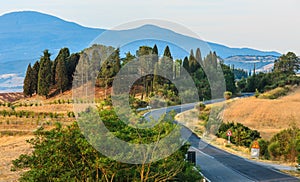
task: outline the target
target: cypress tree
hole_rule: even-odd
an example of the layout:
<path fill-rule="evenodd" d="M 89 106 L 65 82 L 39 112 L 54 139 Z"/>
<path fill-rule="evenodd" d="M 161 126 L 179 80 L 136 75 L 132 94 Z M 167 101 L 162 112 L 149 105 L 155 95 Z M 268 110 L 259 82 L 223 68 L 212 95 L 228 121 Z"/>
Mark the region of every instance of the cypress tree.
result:
<path fill-rule="evenodd" d="M 40 67 L 38 75 L 38 94 L 47 97 L 49 93 L 52 79 L 52 75 L 51 64 L 50 56 L 51 56 L 48 50 L 45 50 L 43 55 L 40 60 Z"/>
<path fill-rule="evenodd" d="M 152 50 L 152 53 L 156 55 L 158 55 L 158 49 L 156 44 L 155 44 Z"/>
<path fill-rule="evenodd" d="M 79 61 L 80 57 L 81 56 L 77 53 L 73 54 L 68 58 L 67 63 L 68 80 L 69 87 L 70 85 L 71 87 L 73 80 L 73 75 L 76 69 L 76 67 Z"/>
<path fill-rule="evenodd" d="M 32 68 L 32 79 L 31 77 L 32 81 L 32 85 L 33 93 L 38 93 L 37 88 L 38 90 L 38 75 L 40 66 L 39 61 L 36 61 Z"/>
<path fill-rule="evenodd" d="M 66 62 L 70 55 L 70 52 L 68 48 L 62 48 L 59 52 L 59 53 L 53 62 L 52 66 L 51 70 L 52 68 L 52 84 L 55 85 L 56 85 L 56 69 L 59 59 L 61 59 L 65 61 Z"/>
<path fill-rule="evenodd" d="M 199 48 L 197 48 L 196 53 L 196 59 L 201 66 L 203 66 L 203 63 L 202 56 L 201 52 Z"/>
<path fill-rule="evenodd" d="M 113 66 L 114 76 L 117 75 L 117 74 L 120 70 L 121 69 L 120 56 L 120 49 L 118 48 L 114 51 L 113 56 L 113 61 L 112 59 L 113 63 Z"/>
<path fill-rule="evenodd" d="M 159 57 L 158 56 L 158 49 L 156 43 L 152 49 L 152 66 L 155 68 L 153 68 L 154 73 L 155 74 L 151 75 L 151 84 L 150 82 L 151 88 L 151 92 L 155 91 L 154 90 L 154 87 L 156 87 L 158 80 L 158 75 L 156 75 L 157 73 L 157 65 Z"/>
<path fill-rule="evenodd" d="M 190 72 L 189 61 L 187 57 L 185 57 L 183 62 L 183 66 L 186 70 L 189 74 Z"/>
<path fill-rule="evenodd" d="M 165 48 L 163 56 L 166 57 L 171 58 L 169 59 L 173 60 L 173 58 L 170 51 L 169 46 L 165 46 L 167 47 Z"/>
<path fill-rule="evenodd" d="M 61 93 L 67 89 L 68 85 L 68 77 L 67 73 L 66 62 L 64 58 L 65 57 L 60 57 L 58 60 L 56 67 L 56 72 L 55 76 L 56 80 L 55 79 L 56 83 L 57 89 L 60 90 L 60 94 Z"/>
<path fill-rule="evenodd" d="M 32 71 L 31 64 L 29 64 L 27 69 L 25 79 L 24 78 L 23 92 L 25 96 L 29 96 L 31 97 L 33 93 L 32 84 Z"/>

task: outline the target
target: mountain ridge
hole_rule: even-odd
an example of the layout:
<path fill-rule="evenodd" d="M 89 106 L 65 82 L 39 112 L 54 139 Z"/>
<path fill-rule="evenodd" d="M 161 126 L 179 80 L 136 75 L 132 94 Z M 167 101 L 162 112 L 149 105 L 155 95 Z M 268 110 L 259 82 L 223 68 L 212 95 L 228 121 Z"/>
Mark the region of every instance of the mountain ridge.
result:
<path fill-rule="evenodd" d="M 10 80 L 0 78 L 0 90 L 5 88 L 14 81 L 14 89 L 17 85 L 20 89 L 22 86 L 21 79 L 24 75 L 28 64 L 33 63 L 39 59 L 45 49 L 48 49 L 52 55 L 52 60 L 62 47 L 68 47 L 71 52 L 79 52 L 90 45 L 98 37 L 105 32 L 111 34 L 111 39 L 107 39 L 106 43 L 114 43 L 116 47 L 121 38 L 125 40 L 126 36 L 133 37 L 151 32 L 157 35 L 164 33 L 171 34 L 176 40 L 184 45 L 190 44 L 193 48 L 201 47 L 200 44 L 204 44 L 203 41 L 189 36 L 180 34 L 174 31 L 153 25 L 146 24 L 146 25 L 132 29 L 124 30 L 108 30 L 97 28 L 89 28 L 76 23 L 64 20 L 55 16 L 33 11 L 18 11 L 4 14 L 0 16 L 0 75 L 9 74 L 16 74 L 18 79 L 14 78 Z M 219 44 L 208 42 L 207 43 L 211 51 L 215 51 L 220 57 L 225 58 L 237 55 L 255 55 L 266 56 L 268 55 L 279 56 L 280 53 L 269 51 L 263 51 L 247 48 L 232 48 Z M 125 52 L 129 51 L 134 54 L 138 46 L 145 45 L 153 46 L 157 42 L 161 55 L 165 46 L 170 44 L 170 42 L 162 41 L 158 42 L 155 40 L 140 40 L 124 46 L 121 51 L 121 56 L 124 56 Z M 175 45 L 170 46 L 173 57 L 182 59 L 189 54 L 189 50 L 185 50 Z M 18 80 L 20 83 L 16 84 L 14 80 Z"/>

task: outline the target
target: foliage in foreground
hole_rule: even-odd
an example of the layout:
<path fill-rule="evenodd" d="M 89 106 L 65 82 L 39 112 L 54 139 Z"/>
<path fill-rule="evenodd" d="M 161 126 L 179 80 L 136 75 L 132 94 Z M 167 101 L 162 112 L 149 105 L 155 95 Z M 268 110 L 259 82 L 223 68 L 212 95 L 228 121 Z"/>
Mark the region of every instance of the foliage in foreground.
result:
<path fill-rule="evenodd" d="M 148 164 L 127 164 L 118 162 L 108 158 L 100 153 L 91 146 L 82 134 L 77 123 L 65 128 L 58 124 L 57 127 L 47 132 L 42 128 L 35 132 L 35 138 L 28 141 L 33 147 L 34 151 L 30 155 L 22 155 L 17 159 L 13 161 L 13 170 L 24 169 L 30 169 L 22 175 L 20 181 L 199 181 L 201 177 L 198 171 L 194 169 L 192 165 L 184 160 L 189 146 L 185 145 L 177 151 L 167 158 Z M 167 134 L 174 128 L 174 124 L 168 121 L 157 125 L 151 129 L 135 129 L 122 123 L 112 111 L 105 111 L 101 113 L 102 119 L 108 129 L 121 139 L 134 143 L 144 143 L 151 142 L 158 139 Z M 117 148 L 123 146 L 115 146 Z"/>

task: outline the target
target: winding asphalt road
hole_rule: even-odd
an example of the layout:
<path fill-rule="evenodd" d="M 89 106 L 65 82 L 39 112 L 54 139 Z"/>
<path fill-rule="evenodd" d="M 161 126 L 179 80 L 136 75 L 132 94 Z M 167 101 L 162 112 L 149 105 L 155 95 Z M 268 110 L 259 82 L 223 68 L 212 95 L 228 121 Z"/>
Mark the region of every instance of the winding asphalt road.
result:
<path fill-rule="evenodd" d="M 244 182 L 251 181 L 274 182 L 295 182 L 300 181 L 300 179 L 282 173 L 271 167 L 264 166 L 254 162 L 238 156 L 229 153 L 204 142 L 196 135 L 192 133 L 188 140 L 191 144 L 191 150 L 196 151 L 196 164 L 200 166 L 202 174 L 205 176 L 208 181 L 217 182 L 230 182 L 239 181 Z M 178 113 L 194 108 L 194 104 L 188 104 L 180 106 L 175 106 L 153 110 L 143 116 L 148 119 L 151 117 L 155 119 L 159 118 L 163 114 L 172 110 L 176 111 Z M 222 101 L 222 99 L 218 99 L 220 100 L 206 101 L 205 104 L 215 103 Z M 182 128 L 187 131 L 182 133 L 191 132 L 188 128 Z"/>

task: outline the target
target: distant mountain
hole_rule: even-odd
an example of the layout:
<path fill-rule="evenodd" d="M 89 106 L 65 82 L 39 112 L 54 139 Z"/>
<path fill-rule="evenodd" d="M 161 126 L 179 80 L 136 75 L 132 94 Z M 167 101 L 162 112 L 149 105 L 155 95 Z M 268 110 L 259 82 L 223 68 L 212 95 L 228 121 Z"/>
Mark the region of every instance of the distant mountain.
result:
<path fill-rule="evenodd" d="M 73 51 L 79 51 L 90 43 L 97 36 L 105 30 L 99 29 L 86 28 L 74 23 L 65 21 L 56 17 L 36 12 L 25 11 L 27 12 L 18 12 L 6 14 L 0 17 L 0 63 L 11 61 L 33 59 L 39 58 L 42 50 L 47 49 L 55 53 L 62 47 L 67 46 Z"/>
<path fill-rule="evenodd" d="M 57 17 L 37 12 L 27 11 L 10 13 L 0 16 L 0 90 L 9 89 L 8 87 L 12 81 L 13 77 L 10 79 L 2 79 L 1 75 L 13 74 L 17 76 L 13 78 L 21 83 L 14 82 L 13 88 L 22 88 L 22 80 L 28 63 L 32 63 L 38 60 L 44 50 L 47 49 L 55 56 L 61 48 L 68 47 L 73 52 L 78 52 L 89 46 L 90 43 L 97 38 L 103 32 L 110 34 L 100 41 L 108 45 L 119 46 L 119 40 L 132 40 L 136 37 L 146 37 L 149 33 L 169 38 L 176 42 L 176 46 L 169 41 L 145 40 L 138 40 L 121 47 L 121 57 L 126 52 L 130 51 L 134 54 L 139 45 L 147 45 L 152 46 L 156 43 L 161 53 L 166 45 L 169 45 L 174 58 L 182 58 L 189 54 L 182 47 L 190 48 L 205 47 L 209 46 L 212 51 L 216 51 L 219 56 L 225 59 L 230 56 L 240 55 L 244 55 L 267 56 L 265 55 L 279 56 L 281 53 L 273 52 L 267 52 L 245 48 L 232 48 L 218 44 L 208 42 L 208 44 L 198 39 L 183 35 L 170 30 L 151 25 L 147 25 L 133 29 L 116 31 L 107 31 L 100 29 L 84 27 L 75 23 L 65 21 Z M 203 49 L 204 53 L 208 50 Z"/>

